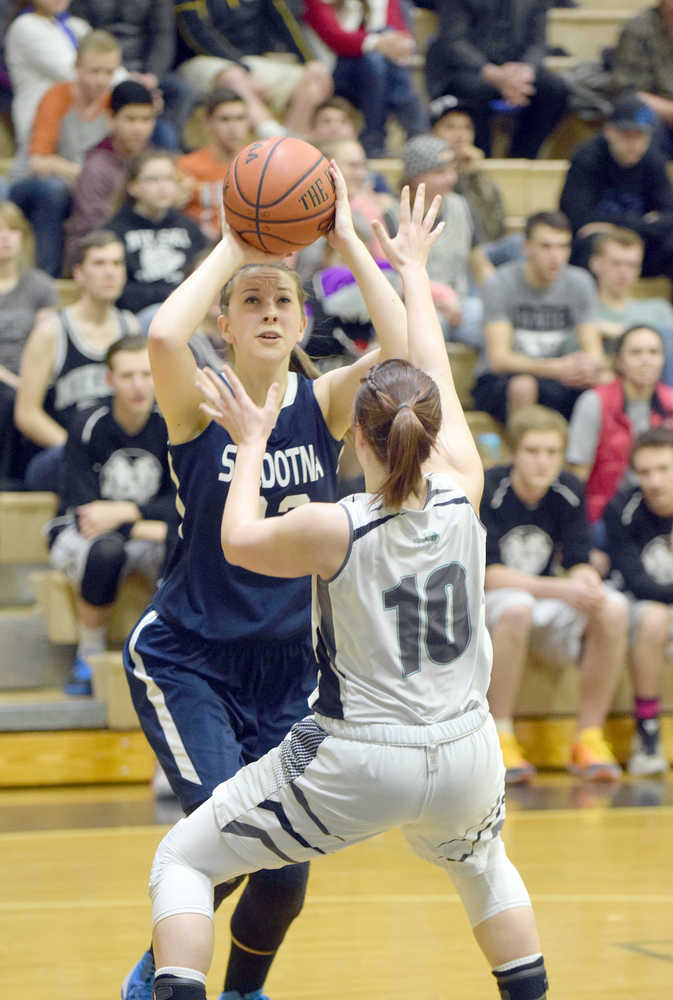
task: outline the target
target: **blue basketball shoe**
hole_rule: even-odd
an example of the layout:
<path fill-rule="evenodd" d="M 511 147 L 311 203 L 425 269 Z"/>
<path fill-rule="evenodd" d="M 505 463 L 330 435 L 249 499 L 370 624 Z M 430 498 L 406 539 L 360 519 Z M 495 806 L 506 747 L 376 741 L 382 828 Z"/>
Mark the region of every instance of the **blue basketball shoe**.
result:
<path fill-rule="evenodd" d="M 64 693 L 71 696 L 92 696 L 92 673 L 91 668 L 87 662 L 82 657 L 77 657 L 70 671 L 64 687 Z"/>
<path fill-rule="evenodd" d="M 129 973 L 123 982 L 121 989 L 121 1000 L 152 1000 L 153 986 L 155 971 L 154 957 L 150 951 L 146 951 L 137 964 Z"/>

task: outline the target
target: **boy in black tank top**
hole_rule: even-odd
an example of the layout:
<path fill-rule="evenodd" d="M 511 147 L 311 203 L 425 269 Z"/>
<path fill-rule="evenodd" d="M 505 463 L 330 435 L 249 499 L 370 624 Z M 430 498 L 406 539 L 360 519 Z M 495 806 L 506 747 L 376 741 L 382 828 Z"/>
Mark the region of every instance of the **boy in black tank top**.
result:
<path fill-rule="evenodd" d="M 20 385 L 17 394 L 15 421 L 21 432 L 44 450 L 30 462 L 26 474 L 27 488 L 58 491 L 58 473 L 69 428 L 76 412 L 111 394 L 105 379 L 105 354 L 109 346 L 123 335 L 139 331 L 134 315 L 115 309 L 114 303 L 121 293 L 126 277 L 123 248 L 114 233 L 96 230 L 82 241 L 73 273 L 81 294 L 75 304 L 59 312 L 51 312 L 40 319 L 29 336 L 22 356 Z"/>

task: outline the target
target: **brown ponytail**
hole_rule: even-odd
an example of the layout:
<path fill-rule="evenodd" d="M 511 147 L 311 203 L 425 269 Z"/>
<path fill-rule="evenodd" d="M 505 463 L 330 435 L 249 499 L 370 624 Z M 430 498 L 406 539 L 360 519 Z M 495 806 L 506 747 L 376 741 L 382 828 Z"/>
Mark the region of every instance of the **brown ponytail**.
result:
<path fill-rule="evenodd" d="M 378 459 L 389 471 L 377 494 L 386 506 L 399 507 L 410 494 L 420 490 L 422 479 L 422 466 L 429 456 L 441 425 L 441 407 L 438 387 L 428 375 L 405 361 L 393 359 L 371 368 L 357 393 L 355 404 L 355 420 Z"/>

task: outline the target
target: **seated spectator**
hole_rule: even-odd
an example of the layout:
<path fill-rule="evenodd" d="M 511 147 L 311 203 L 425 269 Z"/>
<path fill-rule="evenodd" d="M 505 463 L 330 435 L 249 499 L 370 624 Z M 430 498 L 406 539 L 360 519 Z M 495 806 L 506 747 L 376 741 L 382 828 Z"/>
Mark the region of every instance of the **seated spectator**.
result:
<path fill-rule="evenodd" d="M 631 465 L 638 482 L 630 491 L 620 492 L 605 508 L 608 550 L 612 564 L 620 577 L 630 605 L 630 665 L 633 684 L 635 725 L 628 762 L 628 773 L 640 777 L 662 774 L 669 769 L 660 740 L 661 698 L 666 661 L 670 658 L 673 596 L 673 554 L 671 548 L 673 525 L 673 430 L 660 427 L 645 432 L 637 438 L 631 454 Z"/>
<path fill-rule="evenodd" d="M 231 3 L 226 0 L 211 0 L 206 4 L 178 4 L 177 9 L 177 24 L 182 44 L 179 72 L 200 99 L 217 84 L 230 87 L 247 100 L 261 101 L 269 106 L 268 119 L 280 116 L 289 131 L 298 135 L 307 135 L 314 109 L 333 92 L 330 72 L 315 57 L 301 23 L 290 6 L 277 0 L 247 0 L 245 4 Z"/>
<path fill-rule="evenodd" d="M 0 201 L 0 481 L 4 490 L 22 480 L 30 450 L 26 442 L 15 429 L 13 416 L 21 353 L 25 342 L 41 310 L 52 307 L 56 300 L 52 279 L 43 272 L 26 266 L 31 235 L 30 226 L 18 207 L 10 201 Z"/>
<path fill-rule="evenodd" d="M 488 700 L 500 737 L 508 784 L 527 782 L 535 776 L 535 769 L 525 758 L 513 731 L 513 717 L 528 654 L 555 666 L 574 660 L 581 670 L 576 732 L 567 769 L 588 781 L 617 780 L 622 773 L 603 734 L 604 723 L 614 695 L 626 654 L 628 608 L 624 597 L 604 585 L 597 571 L 589 563 L 590 546 L 581 485 L 575 477 L 562 471 L 568 425 L 558 412 L 534 405 L 518 411 L 506 426 L 513 462 L 487 469 L 480 516 L 486 530 L 486 621 L 493 643 L 493 664 Z"/>
<path fill-rule="evenodd" d="M 195 97 L 190 87 L 177 73 L 172 71 L 176 54 L 176 30 L 173 0 L 134 0 L 133 4 L 103 3 L 98 0 L 72 0 L 73 12 L 86 20 L 93 28 L 110 32 L 117 40 L 122 50 L 122 62 L 130 77 L 145 86 L 154 96 L 157 118 L 152 139 L 154 145 L 174 150 L 180 149 L 183 129 L 194 107 Z"/>
<path fill-rule="evenodd" d="M 133 160 L 129 166 L 127 186 L 128 200 L 106 224 L 106 228 L 115 233 L 125 249 L 126 283 L 116 305 L 135 313 L 142 331 L 146 333 L 156 309 L 188 274 L 195 256 L 207 246 L 207 240 L 195 222 L 174 207 L 179 193 L 178 174 L 172 154 L 166 151 L 148 149 Z"/>
<path fill-rule="evenodd" d="M 57 4 L 50 0 L 21 0 L 16 15 L 7 29 L 4 46 L 6 63 L 12 86 L 12 109 L 17 161 L 25 169 L 29 139 L 35 114 L 41 99 L 52 84 L 73 78 L 78 42 L 90 29 L 88 23 L 80 18 L 71 16 L 68 11 L 70 0 L 61 0 Z"/>
<path fill-rule="evenodd" d="M 458 180 L 454 191 L 466 198 L 479 222 L 482 235 L 485 241 L 482 248 L 494 266 L 522 257 L 523 237 L 520 233 L 507 234 L 504 201 L 499 187 L 486 171 L 480 169 L 485 154 L 475 143 L 475 131 L 471 112 L 468 104 L 449 94 L 433 100 L 429 106 L 432 134 L 445 141 L 455 156 Z"/>
<path fill-rule="evenodd" d="M 108 136 L 88 152 L 74 186 L 72 212 L 67 224 L 64 266 L 65 273 L 70 275 L 80 240 L 94 230 L 99 229 L 118 207 L 123 198 L 130 161 L 147 147 L 154 127 L 155 117 L 152 95 L 143 85 L 131 80 L 126 80 L 114 87 L 110 96 L 110 110 L 111 114 Z"/>
<path fill-rule="evenodd" d="M 498 268 L 483 287 L 485 352 L 473 392 L 475 406 L 505 423 L 517 409 L 538 403 L 558 411 L 568 418 L 581 391 L 599 383 L 605 364 L 596 316 L 597 307 L 594 283 L 586 271 L 568 265 L 571 241 L 569 221 L 559 212 L 540 212 L 528 218 L 525 229 L 525 261 L 511 262 Z"/>
<path fill-rule="evenodd" d="M 670 276 L 673 270 L 673 187 L 667 173 L 666 161 L 651 139 L 657 118 L 647 105 L 634 96 L 627 95 L 616 101 L 611 115 L 600 133 L 579 148 L 572 157 L 559 204 L 570 220 L 574 236 L 572 262 L 586 268 L 592 251 L 594 235 L 608 231 L 614 225 L 634 230 L 642 237 L 645 248 L 642 274 L 649 276 L 662 274 Z"/>
<path fill-rule="evenodd" d="M 644 247 L 642 239 L 632 230 L 615 227 L 609 231 L 595 236 L 589 266 L 597 282 L 598 316 L 604 351 L 609 361 L 613 362 L 617 342 L 624 330 L 638 324 L 653 327 L 660 335 L 664 345 L 664 367 L 660 380 L 669 385 L 673 385 L 673 306 L 663 298 L 649 298 L 633 297 L 633 292 L 641 272 Z"/>
<path fill-rule="evenodd" d="M 504 111 L 514 116 L 514 128 L 508 155 L 512 157 L 535 158 L 543 142 L 551 133 L 564 114 L 569 90 L 563 79 L 545 68 L 547 6 L 537 0 L 436 0 L 435 8 L 439 17 L 439 33 L 429 46 L 426 58 L 426 85 L 431 100 L 449 92 L 471 104 L 477 144 L 489 157 L 491 149 L 490 125 L 492 114 Z"/>
<path fill-rule="evenodd" d="M 461 342 L 478 349 L 483 345 L 483 311 L 481 299 L 472 289 L 481 286 L 494 270 L 480 246 L 479 224 L 466 199 L 454 191 L 458 178 L 455 156 L 444 140 L 432 135 L 416 136 L 406 143 L 402 151 L 404 171 L 403 182 L 409 185 L 412 201 L 419 184 L 424 183 L 426 203 L 430 203 L 436 195 L 441 197 L 438 219 L 444 221 L 444 229 L 431 248 L 427 263 L 427 270 L 432 282 L 433 297 L 446 339 Z"/>
<path fill-rule="evenodd" d="M 249 140 L 251 122 L 245 102 L 235 91 L 224 87 L 217 87 L 206 96 L 205 103 L 205 122 L 209 140 L 208 144 L 178 158 L 176 164 L 183 177 L 183 186 L 191 190 L 191 197 L 184 209 L 185 213 L 196 222 L 209 240 L 214 241 L 220 237 L 220 206 L 222 199 L 222 183 L 227 174 L 231 161 Z"/>
<path fill-rule="evenodd" d="M 106 32 L 93 31 L 84 36 L 77 51 L 74 79 L 53 84 L 44 94 L 37 109 L 30 137 L 26 175 L 12 183 L 10 196 L 21 207 L 33 226 L 36 238 L 36 265 L 56 277 L 61 276 L 64 238 L 64 223 L 70 212 L 73 187 L 79 175 L 86 152 L 108 134 L 110 119 L 108 111 L 109 89 L 114 76 L 120 65 L 120 49 L 114 38 Z"/>
<path fill-rule="evenodd" d="M 346 98 L 361 112 L 364 120 L 360 140 L 368 158 L 386 156 L 386 127 L 389 114 L 394 114 L 408 137 L 423 133 L 427 126 L 427 117 L 422 104 L 414 89 L 408 62 L 415 49 L 415 41 L 409 29 L 399 0 L 386 0 L 386 4 L 374 5 L 358 1 L 350 5 L 335 4 L 322 0 L 305 0 L 303 20 L 317 35 L 323 62 L 332 69 L 335 93 Z"/>
<path fill-rule="evenodd" d="M 613 57 L 612 74 L 612 85 L 615 93 L 633 92 L 650 107 L 662 123 L 657 132 L 655 140 L 669 159 L 673 158 L 673 3 L 669 0 L 660 0 L 659 3 L 640 11 L 623 25 Z"/>
<path fill-rule="evenodd" d="M 115 308 L 114 304 L 123 289 L 126 277 L 123 246 L 115 234 L 108 231 L 95 231 L 82 240 L 74 263 L 73 276 L 80 294 L 74 305 L 40 318 L 30 334 L 21 357 L 20 378 L 15 407 L 15 424 L 24 435 L 45 450 L 32 459 L 26 471 L 26 484 L 29 489 L 58 491 L 62 452 L 71 424 L 79 410 L 89 407 L 109 395 L 110 390 L 106 380 L 105 354 L 109 346 L 123 335 L 139 332 L 137 321 L 132 314 Z"/>
<path fill-rule="evenodd" d="M 145 337 L 133 335 L 116 340 L 106 351 L 107 381 L 111 396 L 93 408 L 79 412 L 69 431 L 63 458 L 63 473 L 58 516 L 50 524 L 49 541 L 51 566 L 65 573 L 77 589 L 77 616 L 79 635 L 76 658 L 65 685 L 65 693 L 72 695 L 92 694 L 90 656 L 105 651 L 107 627 L 120 582 L 125 575 L 136 570 L 155 583 L 164 557 L 167 527 L 175 518 L 175 494 L 168 465 L 167 428 L 155 404 L 153 383 Z"/>
<path fill-rule="evenodd" d="M 662 339 L 656 330 L 643 325 L 636 325 L 624 331 L 617 341 L 615 357 L 616 378 L 584 392 L 577 401 L 572 413 L 566 459 L 572 472 L 584 481 L 588 521 L 592 525 L 600 520 L 606 504 L 624 483 L 628 470 L 630 449 L 637 435 L 651 427 L 663 424 L 673 427 L 673 389 L 660 381 L 664 360 Z M 594 536 L 594 544 L 604 550 L 602 531 Z"/>
<path fill-rule="evenodd" d="M 352 104 L 344 98 L 337 96 L 333 96 L 324 100 L 315 108 L 311 121 L 307 140 L 320 148 L 324 143 L 344 139 L 353 140 L 357 139 L 358 127 L 358 114 Z"/>

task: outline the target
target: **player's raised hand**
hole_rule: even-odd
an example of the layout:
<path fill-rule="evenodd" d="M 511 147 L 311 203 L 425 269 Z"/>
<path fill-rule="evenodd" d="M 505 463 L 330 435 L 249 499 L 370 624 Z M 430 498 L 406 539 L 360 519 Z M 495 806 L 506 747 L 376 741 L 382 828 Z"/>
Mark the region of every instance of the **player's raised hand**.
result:
<path fill-rule="evenodd" d="M 391 264 L 399 271 L 408 266 L 416 265 L 421 267 L 425 266 L 429 252 L 444 227 L 444 222 L 435 223 L 442 200 L 439 195 L 434 198 L 426 213 L 425 208 L 425 184 L 420 184 L 417 189 L 414 200 L 413 208 L 411 208 L 409 187 L 405 186 L 402 190 L 400 201 L 400 215 L 398 232 L 394 238 L 390 237 L 382 223 L 375 220 L 372 225 L 385 255 Z"/>
<path fill-rule="evenodd" d="M 274 382 L 269 389 L 264 406 L 260 408 L 251 400 L 242 384 L 230 366 L 224 366 L 222 373 L 218 374 L 208 367 L 197 372 L 197 384 L 204 397 L 204 401 L 200 405 L 201 411 L 225 429 L 237 445 L 250 444 L 266 441 L 275 424 L 278 414 L 280 386 Z"/>
<path fill-rule="evenodd" d="M 329 171 L 335 187 L 336 199 L 335 215 L 333 227 L 326 234 L 326 238 L 333 248 L 339 251 L 350 241 L 359 239 L 354 229 L 348 191 L 342 172 L 334 160 L 330 160 Z"/>

